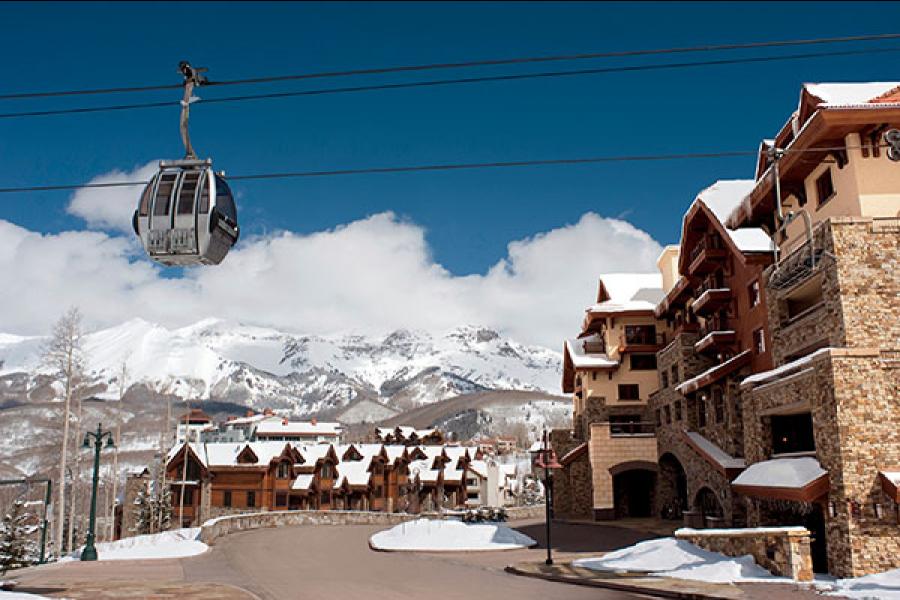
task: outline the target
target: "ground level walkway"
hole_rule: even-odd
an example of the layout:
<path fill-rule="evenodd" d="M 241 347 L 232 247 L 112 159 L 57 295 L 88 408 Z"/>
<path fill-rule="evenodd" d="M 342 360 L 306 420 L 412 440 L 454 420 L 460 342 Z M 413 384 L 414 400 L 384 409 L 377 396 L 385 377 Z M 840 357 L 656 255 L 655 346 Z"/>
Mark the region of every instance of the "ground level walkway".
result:
<path fill-rule="evenodd" d="M 225 537 L 203 555 L 181 559 L 81 563 L 71 562 L 17 572 L 22 591 L 31 591 L 51 597 L 81 599 L 141 598 L 150 600 L 176 598 L 191 600 L 336 600 L 368 600 L 436 594 L 443 600 L 470 600 L 474 598 L 513 598 L 517 600 L 641 598 L 646 596 L 618 590 L 573 585 L 505 573 L 507 565 L 540 563 L 546 551 L 542 548 L 497 552 L 441 553 L 395 553 L 371 551 L 367 538 L 384 526 L 302 526 L 240 532 Z M 620 548 L 655 536 L 638 530 L 597 524 L 558 524 L 554 526 L 553 555 L 561 565 L 576 558 Z M 531 521 L 510 524 L 543 544 L 543 522 Z M 758 589 L 742 589 L 739 597 L 774 599 L 768 586 Z M 807 595 L 803 592 L 790 597 L 799 600 Z"/>

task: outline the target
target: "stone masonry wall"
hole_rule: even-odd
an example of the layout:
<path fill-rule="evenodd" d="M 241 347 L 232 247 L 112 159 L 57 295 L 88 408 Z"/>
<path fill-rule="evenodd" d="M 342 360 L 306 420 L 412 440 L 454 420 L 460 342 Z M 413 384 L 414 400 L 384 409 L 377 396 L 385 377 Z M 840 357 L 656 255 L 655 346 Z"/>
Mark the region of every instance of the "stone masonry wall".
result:
<path fill-rule="evenodd" d="M 810 542 L 810 532 L 802 528 L 773 528 L 758 530 L 734 529 L 702 530 L 682 529 L 675 532 L 675 538 L 685 540 L 704 549 L 734 557 L 750 554 L 758 564 L 776 575 L 788 577 L 798 581 L 812 581 L 813 575 Z"/>
<path fill-rule="evenodd" d="M 587 453 L 566 467 L 555 472 L 553 478 L 553 502 L 554 516 L 561 519 L 582 520 L 591 519 L 593 515 L 592 511 L 593 497 L 590 465 Z M 550 437 L 550 442 L 559 459 L 584 441 L 575 437 L 570 430 L 552 430 Z"/>

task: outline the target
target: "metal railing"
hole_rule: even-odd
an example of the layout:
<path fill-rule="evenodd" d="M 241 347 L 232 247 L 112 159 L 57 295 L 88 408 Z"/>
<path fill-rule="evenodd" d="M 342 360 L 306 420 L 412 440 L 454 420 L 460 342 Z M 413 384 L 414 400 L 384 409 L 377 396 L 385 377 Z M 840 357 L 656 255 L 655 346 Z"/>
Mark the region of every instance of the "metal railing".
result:
<path fill-rule="evenodd" d="M 609 422 L 611 437 L 619 437 L 655 435 L 655 424 L 651 422 Z"/>

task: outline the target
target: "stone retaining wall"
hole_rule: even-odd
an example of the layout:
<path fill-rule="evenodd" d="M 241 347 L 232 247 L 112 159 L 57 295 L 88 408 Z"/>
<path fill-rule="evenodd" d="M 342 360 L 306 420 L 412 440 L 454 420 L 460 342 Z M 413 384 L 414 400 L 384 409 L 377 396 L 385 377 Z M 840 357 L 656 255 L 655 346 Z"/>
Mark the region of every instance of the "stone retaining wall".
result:
<path fill-rule="evenodd" d="M 381 525 L 390 526 L 421 518 L 445 518 L 450 515 L 435 513 L 412 514 L 379 512 L 327 510 L 323 511 L 300 510 L 296 511 L 270 511 L 219 517 L 207 521 L 201 526 L 200 540 L 207 544 L 212 545 L 219 539 L 233 532 L 265 528 L 310 525 Z M 544 515 L 544 504 L 525 507 L 507 507 L 507 515 L 510 520 L 518 520 L 534 518 Z"/>
<path fill-rule="evenodd" d="M 675 532 L 675 536 L 707 550 L 717 552 L 734 557 L 750 554 L 758 564 L 776 575 L 788 577 L 798 581 L 812 581 L 813 575 L 810 542 L 810 532 L 803 527 L 775 527 L 771 528 L 741 529 L 708 529 L 704 530 L 680 529 Z"/>

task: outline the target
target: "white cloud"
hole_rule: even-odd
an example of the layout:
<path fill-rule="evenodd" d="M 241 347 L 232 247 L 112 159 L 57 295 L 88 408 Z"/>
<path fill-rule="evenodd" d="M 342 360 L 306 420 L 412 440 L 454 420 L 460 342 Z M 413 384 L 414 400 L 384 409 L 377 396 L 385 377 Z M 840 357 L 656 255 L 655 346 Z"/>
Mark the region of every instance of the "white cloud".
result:
<path fill-rule="evenodd" d="M 76 191 L 67 208 L 68 212 L 85 220 L 90 227 L 127 232 L 132 232 L 132 216 L 137 206 L 138 199 L 142 189 L 139 185 L 133 187 L 83 188 Z M 130 181 L 141 182 L 148 181 L 158 170 L 158 161 L 153 161 L 128 172 L 116 170 L 92 179 L 88 183 L 92 184 Z"/>
<path fill-rule="evenodd" d="M 43 334 L 59 314 L 71 305 L 78 305 L 92 327 L 107 326 L 138 316 L 170 326 L 179 326 L 212 316 L 309 333 L 332 333 L 344 331 L 383 332 L 402 327 L 439 331 L 465 324 L 482 324 L 497 328 L 517 340 L 558 348 L 561 339 L 576 332 L 586 306 L 594 300 L 598 275 L 613 272 L 652 272 L 661 247 L 648 234 L 621 220 L 609 219 L 588 212 L 576 223 L 510 243 L 507 255 L 483 275 L 455 276 L 433 260 L 423 228 L 385 212 L 329 230 L 303 236 L 288 232 L 243 241 L 220 266 L 192 269 L 181 278 L 162 277 L 162 271 L 140 255 L 138 246 L 129 238 L 95 231 L 76 231 L 44 236 L 0 220 L 0 276 L 5 283 L 0 289 L 0 332 Z M 91 222 L 107 227 L 122 220 L 111 211 L 100 219 L 95 212 Z M 94 197 L 79 197 L 79 207 L 100 206 Z"/>

